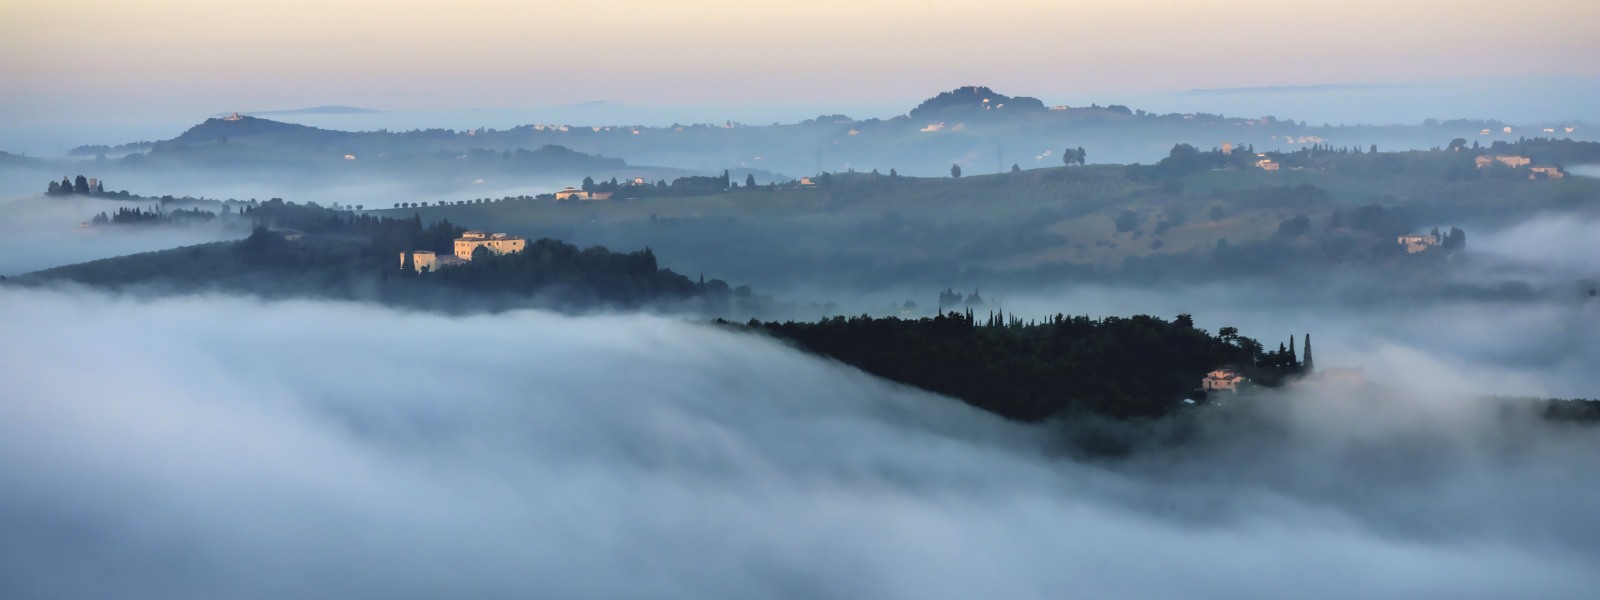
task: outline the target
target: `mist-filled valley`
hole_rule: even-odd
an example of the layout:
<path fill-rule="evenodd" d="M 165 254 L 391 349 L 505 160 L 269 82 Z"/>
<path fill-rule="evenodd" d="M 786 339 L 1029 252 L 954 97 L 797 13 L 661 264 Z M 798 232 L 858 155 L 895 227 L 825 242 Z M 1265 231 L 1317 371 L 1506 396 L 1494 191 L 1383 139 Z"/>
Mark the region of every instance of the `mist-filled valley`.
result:
<path fill-rule="evenodd" d="M 1073 592 L 1135 597 L 1281 595 L 1318 584 L 1337 596 L 1580 597 L 1596 583 L 1596 434 L 1591 428 L 1553 424 L 1452 395 L 1450 380 L 1472 380 L 1471 368 L 1381 349 L 1344 360 L 1409 363 L 1405 390 L 1375 396 L 1319 387 L 1292 388 L 1161 423 L 1012 424 L 944 399 L 884 382 L 764 339 L 669 318 L 629 315 L 570 318 L 537 311 L 455 318 L 320 301 L 274 302 L 211 296 L 140 300 L 94 293 L 6 289 L 0 299 L 8 318 L 0 467 L 7 479 L 4 588 L 17 597 L 134 597 L 431 596 L 470 588 L 475 595 L 832 596 L 958 597 L 984 593 L 1037 598 Z M 1115 459 L 1077 457 L 1067 440 L 1086 435 L 1138 436 L 1138 450 Z"/>
<path fill-rule="evenodd" d="M 18 598 L 1592 598 L 1600 575 L 1600 136 L 1592 24 L 1600 7 L 1542 0 L 1506 6 L 1315 5 L 879 2 L 786 4 L 705 2 L 339 6 L 276 0 L 134 6 L 24 0 L 0 13 L 0 405 L 0 599 Z"/>

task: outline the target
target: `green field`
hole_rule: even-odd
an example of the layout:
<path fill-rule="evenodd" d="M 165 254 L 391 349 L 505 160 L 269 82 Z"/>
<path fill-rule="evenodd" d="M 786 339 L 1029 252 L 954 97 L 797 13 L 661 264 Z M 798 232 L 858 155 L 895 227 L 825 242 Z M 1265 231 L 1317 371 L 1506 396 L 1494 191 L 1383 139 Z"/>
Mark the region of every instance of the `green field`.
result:
<path fill-rule="evenodd" d="M 418 214 L 425 220 L 446 219 L 467 227 L 625 250 L 649 246 L 672 268 L 780 288 L 812 280 L 826 270 L 867 285 L 898 280 L 945 280 L 973 269 L 1000 272 L 1066 266 L 1115 270 L 1131 258 L 1196 256 L 1207 253 L 1222 240 L 1234 245 L 1267 242 L 1308 251 L 1333 239 L 1343 246 L 1381 247 L 1408 223 L 1417 227 L 1452 225 L 1483 227 L 1548 210 L 1592 210 L 1600 194 L 1600 181 L 1577 177 L 1547 181 L 1489 179 L 1452 181 L 1403 175 L 1379 177 L 1322 170 L 1214 170 L 1189 174 L 1176 181 L 1144 182 L 1131 180 L 1121 165 L 1097 165 L 953 178 L 908 178 L 866 173 L 836 173 L 826 188 L 762 187 L 702 195 L 580 202 L 529 199 L 379 211 L 388 214 Z M 1366 229 L 1333 226 L 1334 211 L 1348 213 L 1372 203 L 1395 211 L 1392 222 Z M 1280 223 L 1304 215 L 1312 225 L 1307 234 L 1277 240 Z"/>

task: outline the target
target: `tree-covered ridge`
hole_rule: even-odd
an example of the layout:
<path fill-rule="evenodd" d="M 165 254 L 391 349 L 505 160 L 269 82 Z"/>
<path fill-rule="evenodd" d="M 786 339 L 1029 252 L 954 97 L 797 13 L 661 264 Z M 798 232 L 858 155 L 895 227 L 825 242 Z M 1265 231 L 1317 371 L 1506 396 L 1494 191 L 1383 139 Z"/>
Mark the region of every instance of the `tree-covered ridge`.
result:
<path fill-rule="evenodd" d="M 1028 97 L 1011 97 L 1000 94 L 985 86 L 966 86 L 939 94 L 922 102 L 908 113 L 912 119 L 921 119 L 969 116 L 983 114 L 978 111 L 1007 111 L 1018 112 L 1041 111 L 1046 108 L 1039 99 Z"/>
<path fill-rule="evenodd" d="M 299 169 L 302 176 L 398 175 L 405 177 L 463 177 L 463 169 L 476 176 L 566 175 L 631 168 L 623 159 L 576 151 L 553 140 L 524 140 L 520 143 L 500 143 L 471 133 L 440 130 L 346 132 L 245 116 L 208 119 L 172 139 L 111 147 L 83 147 L 75 153 L 121 154 L 112 165 L 119 169 L 146 169 L 173 166 L 197 168 L 267 167 Z M 658 172 L 647 167 L 643 172 Z"/>
<path fill-rule="evenodd" d="M 79 174 L 75 180 L 64 176 L 60 182 L 51 181 L 47 187 L 46 194 L 51 196 L 68 195 L 97 195 L 106 194 L 101 183 L 95 182 L 92 186 L 86 176 Z"/>
<path fill-rule="evenodd" d="M 170 211 L 162 210 L 159 205 L 151 209 L 121 207 L 110 213 L 103 211 L 94 216 L 88 223 L 95 226 L 106 225 L 186 225 L 198 223 L 211 223 L 219 218 L 216 213 L 199 209 L 175 209 Z"/>
<path fill-rule="evenodd" d="M 1065 413 L 1088 412 L 1116 417 L 1158 417 L 1184 406 L 1182 400 L 1204 397 L 1198 389 L 1205 374 L 1217 368 L 1234 368 L 1260 385 L 1277 385 L 1300 374 L 1304 368 L 1290 350 L 1265 353 L 1259 343 L 1228 327 L 1216 336 L 1195 327 L 1187 314 L 1170 321 L 1146 315 L 1097 319 L 1060 315 L 1032 324 L 999 313 L 980 320 L 970 311 L 919 319 L 836 317 L 812 323 L 753 321 L 740 327 L 764 332 L 884 378 L 960 399 L 974 406 L 1015 420 L 1038 421 Z"/>
<path fill-rule="evenodd" d="M 523 252 L 499 255 L 482 252 L 465 265 L 419 274 L 396 259 L 403 253 L 422 249 L 449 255 L 465 229 L 445 219 L 425 224 L 419 216 L 400 218 L 333 210 L 312 204 L 298 204 L 275 199 L 239 210 L 237 221 L 253 228 L 245 239 L 100 260 L 41 271 L 16 278 L 22 285 L 61 280 L 114 289 L 153 289 L 180 293 L 214 291 L 256 294 L 270 298 L 307 297 L 371 300 L 391 305 L 458 312 L 538 307 L 580 312 L 613 308 L 660 307 L 715 316 L 751 316 L 789 308 L 744 286 L 734 287 L 718 279 L 696 281 L 658 266 L 651 249 L 619 254 L 598 246 L 585 249 L 551 239 L 532 240 Z M 212 214 L 204 211 L 159 212 L 124 209 L 105 221 L 137 223 L 170 221 L 175 214 L 188 219 Z"/>

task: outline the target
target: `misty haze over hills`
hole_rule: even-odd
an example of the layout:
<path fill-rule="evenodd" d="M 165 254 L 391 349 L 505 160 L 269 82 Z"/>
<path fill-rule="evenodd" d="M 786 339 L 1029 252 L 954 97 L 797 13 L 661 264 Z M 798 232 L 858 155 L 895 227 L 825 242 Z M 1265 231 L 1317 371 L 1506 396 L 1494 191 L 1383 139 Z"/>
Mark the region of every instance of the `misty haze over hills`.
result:
<path fill-rule="evenodd" d="M 1046 103 L 1076 106 L 1119 104 L 1160 113 L 1208 113 L 1251 118 L 1270 115 L 1315 124 L 1418 124 L 1427 119 L 1490 119 L 1528 125 L 1564 122 L 1600 123 L 1600 116 L 1585 98 L 1600 97 L 1600 83 L 1591 78 L 1513 77 L 1404 85 L 1382 84 L 1330 84 L 1245 88 L 1213 88 L 1154 94 L 1098 95 L 1049 95 Z M 236 112 L 279 119 L 327 129 L 361 131 L 443 128 L 462 130 L 481 128 L 507 129 L 530 123 L 581 125 L 643 125 L 652 127 L 732 121 L 756 125 L 797 122 L 823 114 L 844 114 L 860 119 L 893 117 L 921 99 L 910 93 L 896 102 L 852 102 L 846 95 L 821 103 L 782 105 L 715 102 L 693 105 L 659 105 L 646 102 L 616 102 L 593 99 L 562 105 L 531 108 L 486 108 L 391 111 L 366 108 L 330 112 L 325 109 L 351 109 L 345 106 L 271 110 L 230 110 L 209 115 L 219 117 Z M 199 119 L 104 120 L 86 116 L 80 123 L 19 124 L 0 132 L 0 150 L 54 157 L 78 146 L 170 138 Z"/>
<path fill-rule="evenodd" d="M 786 3 L 632 2 L 343 5 L 294 0 L 133 4 L 19 0 L 0 17 L 0 421 L 0 599 L 198 598 L 1594 598 L 1600 575 L 1600 82 L 1594 72 L 1596 5 L 1548 0 L 1432 6 L 1357 0 L 1335 4 L 954 2 L 945 0 Z"/>
<path fill-rule="evenodd" d="M 4 338 L 3 376 L 16 401 L 0 403 L 0 469 L 14 489 L 0 498 L 6 564 L 0 586 L 14 596 L 241 597 L 449 594 L 467 587 L 486 595 L 710 597 L 875 595 L 892 597 L 1053 596 L 1062 590 L 1130 597 L 1298 596 L 1318 584 L 1327 596 L 1582 597 L 1597 584 L 1595 432 L 1503 419 L 1426 392 L 1400 400 L 1303 390 L 1208 415 L 1191 436 L 1131 425 L 1130 436 L 1190 440 L 1116 461 L 1076 461 L 1060 452 L 1057 430 L 1019 426 L 753 338 L 655 317 L 623 315 L 574 320 L 536 312 L 458 319 L 319 302 L 267 303 L 219 297 L 146 301 L 92 294 L 0 290 L 0 306 L 26 328 Z M 1457 375 L 1416 356 L 1411 372 L 1430 380 Z M 191 377 L 164 375 L 171 364 L 185 365 Z M 62 334 L 93 331 L 93 345 Z M 642 565 L 613 577 L 617 563 Z"/>

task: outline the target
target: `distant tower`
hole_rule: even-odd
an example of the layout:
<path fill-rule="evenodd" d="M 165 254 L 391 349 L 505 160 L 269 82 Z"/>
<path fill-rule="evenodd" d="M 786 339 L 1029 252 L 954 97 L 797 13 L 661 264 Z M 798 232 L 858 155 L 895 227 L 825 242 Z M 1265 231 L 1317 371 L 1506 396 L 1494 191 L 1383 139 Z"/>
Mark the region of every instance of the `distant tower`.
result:
<path fill-rule="evenodd" d="M 1309 334 L 1305 334 L 1303 356 L 1303 367 L 1308 372 L 1314 372 L 1314 366 L 1311 343 Z"/>
<path fill-rule="evenodd" d="M 1221 153 L 1225 155 L 1231 155 L 1233 147 L 1231 142 L 1223 142 L 1221 146 Z"/>

